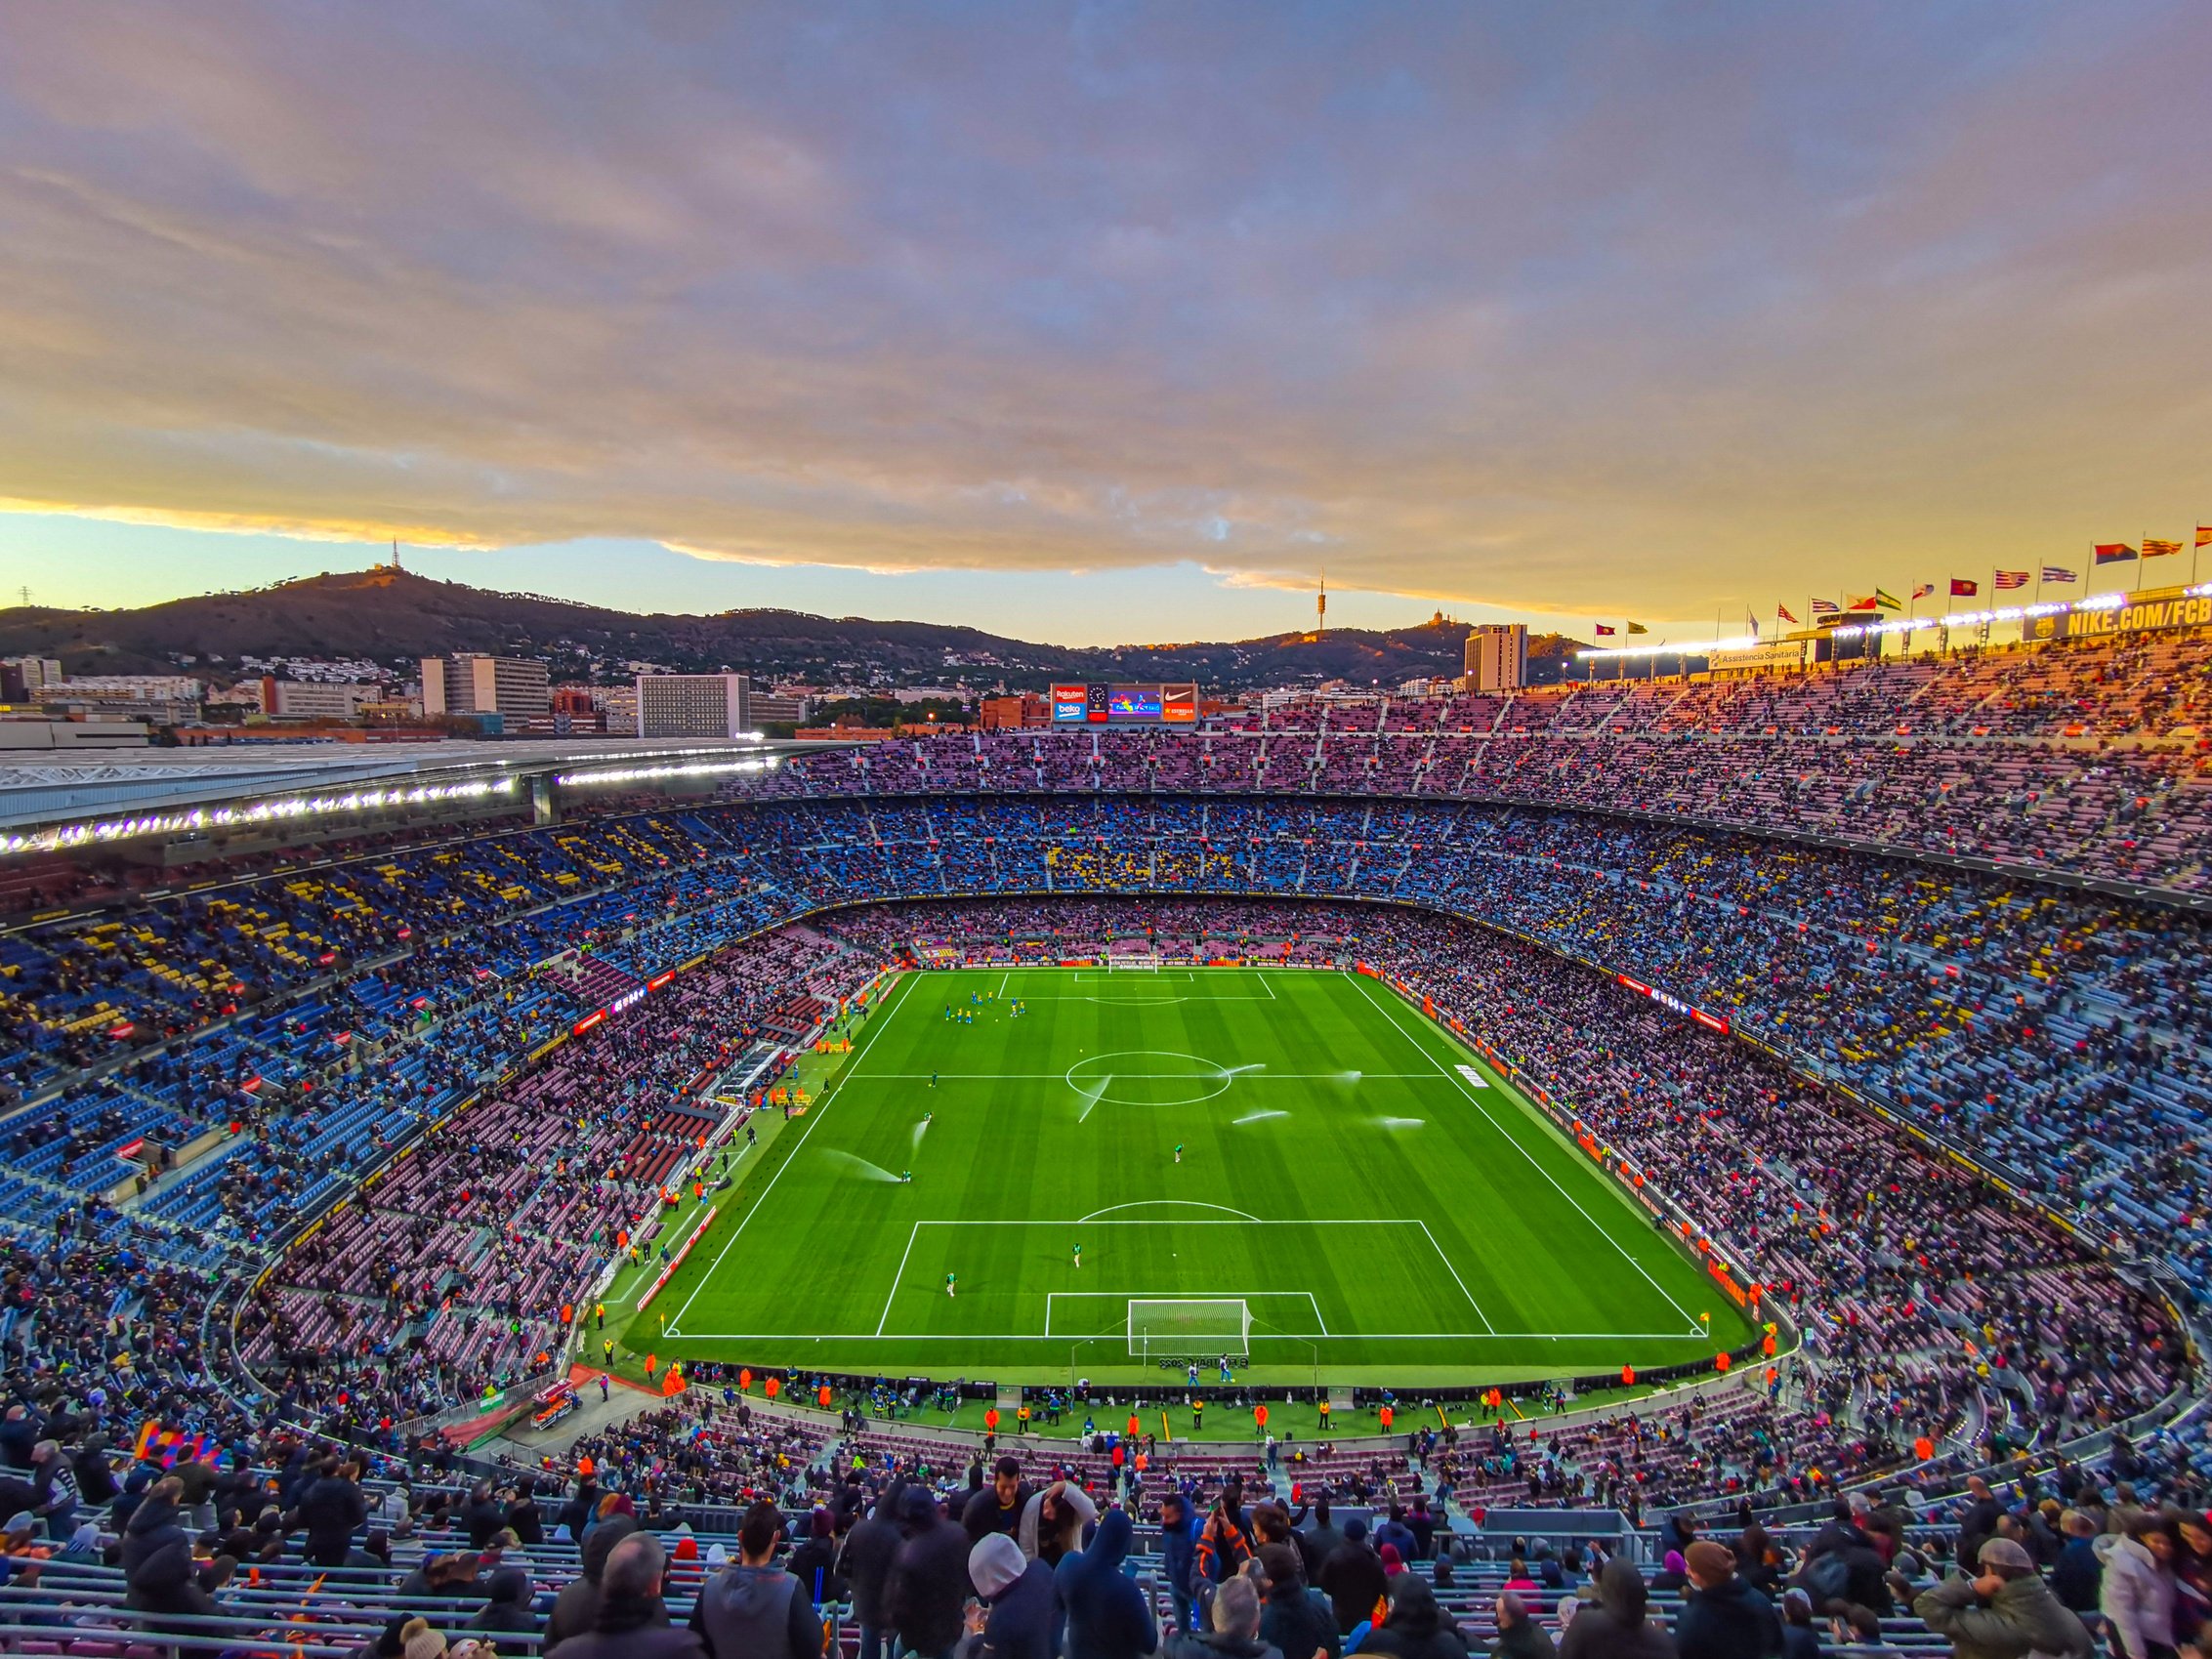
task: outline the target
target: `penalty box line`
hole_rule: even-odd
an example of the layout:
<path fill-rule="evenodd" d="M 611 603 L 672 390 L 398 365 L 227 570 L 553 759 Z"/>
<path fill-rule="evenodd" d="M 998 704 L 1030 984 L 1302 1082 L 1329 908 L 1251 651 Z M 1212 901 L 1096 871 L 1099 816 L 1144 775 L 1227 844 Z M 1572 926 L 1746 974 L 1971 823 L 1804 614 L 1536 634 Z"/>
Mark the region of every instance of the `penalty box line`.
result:
<path fill-rule="evenodd" d="M 1206 1294 L 1111 1291 L 1049 1291 L 1046 1296 L 1045 1337 L 1072 1335 L 1052 1331 L 1053 1304 L 1057 1299 L 1100 1299 L 1128 1301 L 1191 1302 L 1304 1298 L 1310 1304 L 1320 1338 L 1330 1337 L 1318 1304 L 1311 1291 L 1295 1290 L 1255 1290 L 1211 1292 Z M 1085 1340 L 1099 1340 L 1111 1335 L 1109 1331 Z M 1287 1336 L 1299 1336 L 1299 1333 L 1283 1332 Z"/>
<path fill-rule="evenodd" d="M 1219 1218 L 1141 1218 L 1106 1219 L 1098 1215 L 1073 1221 L 1021 1220 L 926 1219 L 913 1223 L 872 1337 L 884 1339 L 890 1312 L 902 1286 L 904 1272 L 920 1229 L 925 1226 L 953 1227 L 1044 1227 L 1053 1228 L 1254 1226 L 1383 1226 L 1403 1229 L 1418 1227 L 1482 1324 L 1482 1332 L 1430 1333 L 1439 1336 L 1485 1336 L 1555 1337 L 1557 1332 L 1499 1332 L 1475 1298 L 1425 1223 L 1417 1218 L 1303 1218 L 1299 1219 Z M 1130 1293 L 1142 1300 L 1208 1300 L 1202 1297 L 1170 1296 L 1159 1293 Z M 1095 1296 L 1124 1293 L 1089 1292 L 1047 1292 L 1047 1334 L 1049 1334 L 1051 1297 L 1062 1294 Z M 1222 1295 L 1307 1295 L 1311 1301 L 1311 1292 L 1234 1293 Z M 1328 1334 L 1316 1303 L 1315 1318 L 1324 1336 Z"/>

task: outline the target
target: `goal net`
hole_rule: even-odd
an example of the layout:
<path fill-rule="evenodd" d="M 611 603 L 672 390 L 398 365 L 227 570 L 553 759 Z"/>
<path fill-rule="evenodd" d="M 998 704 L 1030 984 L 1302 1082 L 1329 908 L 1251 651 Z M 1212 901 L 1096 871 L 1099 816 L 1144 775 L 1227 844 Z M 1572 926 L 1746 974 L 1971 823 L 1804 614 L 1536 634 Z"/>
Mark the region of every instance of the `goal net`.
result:
<path fill-rule="evenodd" d="M 1127 1323 L 1129 1353 L 1138 1359 L 1207 1358 L 1223 1354 L 1242 1354 L 1248 1351 L 1251 1317 L 1247 1303 L 1240 1299 L 1195 1299 L 1191 1300 L 1131 1300 L 1128 1304 Z"/>
<path fill-rule="evenodd" d="M 1158 971 L 1163 965 L 1163 959 L 1157 955 L 1126 955 L 1122 956 L 1107 956 L 1106 961 L 1109 970 L 1120 970 Z"/>

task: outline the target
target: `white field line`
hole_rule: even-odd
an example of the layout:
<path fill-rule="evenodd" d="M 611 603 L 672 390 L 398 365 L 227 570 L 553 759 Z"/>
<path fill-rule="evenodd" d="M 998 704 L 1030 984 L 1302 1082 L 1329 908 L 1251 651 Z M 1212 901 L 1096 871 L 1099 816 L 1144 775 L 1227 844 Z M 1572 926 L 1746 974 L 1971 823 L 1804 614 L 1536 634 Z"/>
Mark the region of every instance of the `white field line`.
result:
<path fill-rule="evenodd" d="M 1688 1321 L 1690 1335 L 1702 1335 L 1705 1329 L 1612 1233 L 1597 1222 L 1595 1218 L 1508 1129 L 1485 1104 L 1480 1094 L 1429 1053 L 1427 1046 L 1407 1029 L 1385 1000 L 1376 997 L 1365 983 L 1365 975 L 1352 975 L 1362 994 L 1434 1066 L 1436 1073 L 1450 1083 L 1486 1117 L 1508 1142 L 1560 1193 L 1623 1259 Z"/>
<path fill-rule="evenodd" d="M 1486 1330 L 1494 1333 L 1495 1327 L 1467 1287 L 1424 1221 L 1418 1224 L 1434 1249 Z"/>
<path fill-rule="evenodd" d="M 671 1334 L 680 1331 L 683 1318 L 700 1292 L 716 1277 L 723 1260 L 801 1151 L 807 1140 L 824 1116 L 833 1099 L 856 1072 L 863 1058 L 897 1007 L 901 1006 L 919 975 L 908 976 L 894 1001 L 878 1012 L 861 1046 L 850 1063 L 809 1114 L 808 1122 L 782 1165 L 773 1173 L 737 1226 L 727 1235 L 721 1247 L 671 1323 Z"/>

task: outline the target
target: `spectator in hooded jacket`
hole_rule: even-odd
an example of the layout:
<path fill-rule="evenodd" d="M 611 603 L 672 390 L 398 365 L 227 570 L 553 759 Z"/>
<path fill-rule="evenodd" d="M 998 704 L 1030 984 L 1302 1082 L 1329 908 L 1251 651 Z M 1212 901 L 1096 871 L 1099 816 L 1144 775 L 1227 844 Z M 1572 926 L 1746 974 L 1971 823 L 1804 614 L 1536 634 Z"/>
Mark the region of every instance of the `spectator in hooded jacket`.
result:
<path fill-rule="evenodd" d="M 1345 1544 L 1323 1563 L 1319 1588 L 1329 1597 L 1340 1634 L 1349 1635 L 1357 1625 L 1370 1619 L 1386 1595 L 1390 1584 L 1379 1555 L 1368 1545 L 1365 1523 L 1356 1515 L 1344 1524 Z"/>
<path fill-rule="evenodd" d="M 1040 1559 L 1026 1559 L 1010 1532 L 987 1528 L 970 1550 L 967 1572 L 982 1603 L 969 1619 L 968 1632 L 956 1651 L 956 1659 L 1054 1659 L 1053 1633 L 1057 1570 Z"/>
<path fill-rule="evenodd" d="M 906 1487 L 899 1512 L 900 1541 L 886 1584 L 886 1611 L 903 1645 L 928 1659 L 949 1654 L 963 1634 L 965 1604 L 970 1589 L 966 1568 L 970 1543 L 962 1526 L 944 1517 L 934 1495 L 923 1485 Z"/>
<path fill-rule="evenodd" d="M 1677 1659 L 1677 1648 L 1671 1637 L 1647 1617 L 1649 1591 L 1635 1565 L 1618 1557 L 1607 1561 L 1598 1576 L 1596 1604 L 1577 1608 L 1559 1646 L 1559 1659 Z"/>
<path fill-rule="evenodd" d="M 1489 1650 L 1494 1659 L 1554 1659 L 1555 1647 L 1551 1638 L 1520 1595 L 1510 1592 L 1499 1595 L 1493 1614 L 1499 1634 Z"/>
<path fill-rule="evenodd" d="M 1362 1654 L 1391 1655 L 1398 1659 L 1467 1659 L 1468 1647 L 1464 1637 L 1437 1604 L 1431 1585 L 1414 1573 L 1402 1573 L 1392 1578 L 1387 1617 L 1370 1631 L 1357 1649 Z"/>
<path fill-rule="evenodd" d="M 1676 1625 L 1675 1637 L 1682 1659 L 1772 1659 L 1783 1650 L 1781 1624 L 1772 1604 L 1737 1574 L 1734 1554 L 1725 1546 L 1704 1539 L 1691 1544 L 1687 1554 L 1687 1570 L 1690 1587 Z"/>
<path fill-rule="evenodd" d="M 1054 1573 L 1057 1597 L 1065 1613 L 1064 1650 L 1068 1659 L 1135 1659 L 1155 1651 L 1159 1637 L 1151 1610 L 1142 1592 L 1124 1570 L 1133 1531 L 1129 1514 L 1117 1507 L 1105 1512 L 1089 1549 L 1064 1556 Z"/>
<path fill-rule="evenodd" d="M 886 1597 L 891 1571 L 903 1536 L 897 1521 L 906 1486 L 895 1478 L 883 1493 L 871 1513 L 856 1522 L 846 1537 L 838 1568 L 850 1587 L 854 1620 L 859 1630 L 859 1659 L 882 1659 L 890 1625 Z"/>

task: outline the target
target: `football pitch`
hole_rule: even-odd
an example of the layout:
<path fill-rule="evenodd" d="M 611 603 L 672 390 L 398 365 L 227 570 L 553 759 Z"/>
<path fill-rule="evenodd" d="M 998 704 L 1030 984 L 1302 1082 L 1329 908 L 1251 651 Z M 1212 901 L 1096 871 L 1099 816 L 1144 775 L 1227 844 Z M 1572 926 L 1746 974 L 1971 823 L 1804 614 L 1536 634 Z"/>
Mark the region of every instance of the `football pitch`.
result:
<path fill-rule="evenodd" d="M 1705 1359 L 1748 1338 L 1746 1318 L 1619 1188 L 1495 1070 L 1385 985 L 1366 975 L 1307 970 L 1159 968 L 910 972 L 884 990 L 842 1066 L 801 1118 L 782 1126 L 628 1340 L 663 1355 L 859 1373 L 1026 1382 L 1180 1380 L 1187 1348 L 1248 1353 L 1252 1381 L 1447 1385 L 1595 1374 Z"/>

